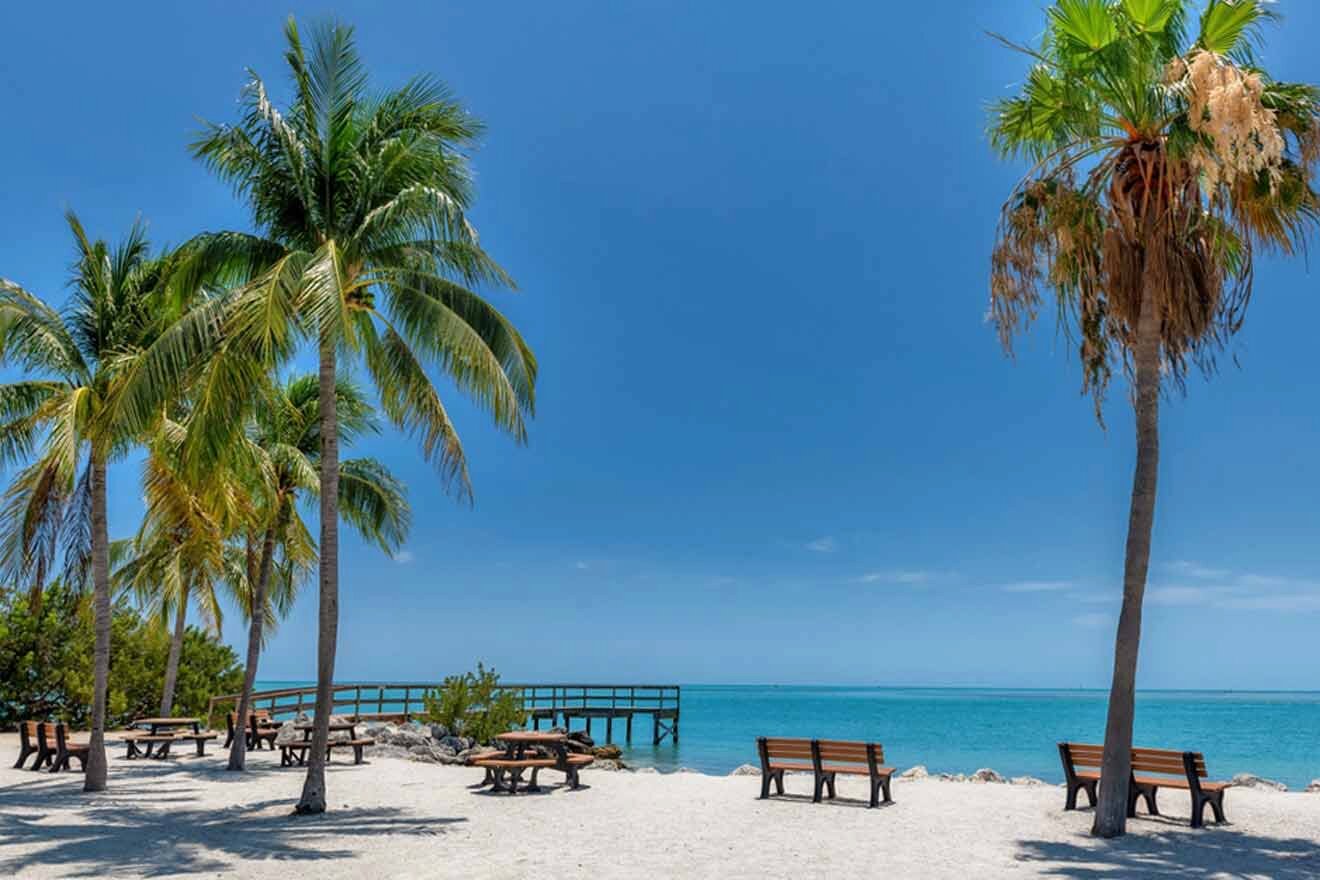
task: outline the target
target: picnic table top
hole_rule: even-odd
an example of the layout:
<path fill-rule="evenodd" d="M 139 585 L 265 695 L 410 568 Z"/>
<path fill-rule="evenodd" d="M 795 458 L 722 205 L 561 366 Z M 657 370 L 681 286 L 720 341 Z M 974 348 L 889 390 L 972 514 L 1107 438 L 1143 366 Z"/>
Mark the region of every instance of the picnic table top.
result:
<path fill-rule="evenodd" d="M 506 732 L 495 737 L 496 740 L 511 743 L 537 743 L 560 742 L 566 741 L 566 734 L 547 731 L 526 731 L 521 730 Z"/>
<path fill-rule="evenodd" d="M 171 726 L 169 725 L 187 726 L 199 724 L 202 719 L 194 717 L 150 717 L 135 719 L 131 724 L 136 725 Z"/>

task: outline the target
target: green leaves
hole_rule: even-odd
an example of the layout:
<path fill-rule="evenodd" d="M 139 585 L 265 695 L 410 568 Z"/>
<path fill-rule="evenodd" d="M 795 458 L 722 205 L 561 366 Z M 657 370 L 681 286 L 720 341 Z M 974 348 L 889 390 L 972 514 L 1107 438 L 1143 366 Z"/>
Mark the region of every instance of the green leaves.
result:
<path fill-rule="evenodd" d="M 1145 33 L 1155 33 L 1162 32 L 1181 4 L 1180 0 L 1123 0 L 1124 9 L 1138 30 Z"/>
<path fill-rule="evenodd" d="M 1201 18 L 1201 31 L 1198 44 L 1203 49 L 1223 55 L 1245 47 L 1244 37 L 1250 37 L 1255 27 L 1262 21 L 1271 17 L 1271 13 L 1264 8 L 1260 0 L 1211 0 Z"/>
<path fill-rule="evenodd" d="M 1075 44 L 1076 48 L 1094 53 L 1106 48 L 1118 38 L 1118 31 L 1112 12 L 1104 0 L 1058 0 L 1057 5 L 1049 10 L 1052 23 L 1059 34 Z"/>

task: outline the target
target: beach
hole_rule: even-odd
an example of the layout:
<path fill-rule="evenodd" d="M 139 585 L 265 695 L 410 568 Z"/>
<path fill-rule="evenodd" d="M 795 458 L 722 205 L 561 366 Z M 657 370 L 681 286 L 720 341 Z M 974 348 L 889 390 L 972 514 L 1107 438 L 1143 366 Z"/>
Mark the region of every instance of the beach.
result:
<path fill-rule="evenodd" d="M 477 787 L 481 771 L 377 756 L 357 767 L 339 757 L 328 769 L 329 813 L 313 817 L 291 816 L 305 776 L 300 769 L 280 768 L 276 752 L 249 752 L 247 773 L 227 773 L 220 749 L 201 757 L 127 761 L 118 742 L 110 746 L 110 790 L 98 795 L 83 794 L 81 774 L 0 769 L 0 875 L 27 878 L 71 877 L 278 876 L 282 878 L 516 878 L 536 874 L 564 877 L 734 877 L 889 876 L 909 878 L 998 877 L 1239 877 L 1310 878 L 1320 875 L 1320 794 L 1233 788 L 1226 799 L 1229 825 L 1190 829 L 1186 793 L 1168 790 L 1161 795 L 1162 818 L 1140 816 L 1123 839 L 1107 842 L 1090 838 L 1090 811 L 1064 812 L 1062 788 L 1053 786 L 895 779 L 892 805 L 868 810 L 864 780 L 840 779 L 838 801 L 812 804 L 810 777 L 788 777 L 788 797 L 759 800 L 759 777 L 588 769 L 579 791 L 565 789 L 558 774 L 545 774 L 542 794 L 492 795 Z M 0 735 L 0 755 L 16 752 L 16 737 Z"/>

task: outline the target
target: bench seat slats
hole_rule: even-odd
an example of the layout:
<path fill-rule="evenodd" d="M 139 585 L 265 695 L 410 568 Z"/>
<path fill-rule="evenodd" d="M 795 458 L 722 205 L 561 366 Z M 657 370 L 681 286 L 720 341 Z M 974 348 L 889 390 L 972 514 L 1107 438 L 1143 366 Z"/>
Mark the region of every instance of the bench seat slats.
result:
<path fill-rule="evenodd" d="M 820 802 L 826 788 L 831 799 L 835 797 L 835 777 L 839 774 L 868 777 L 870 782 L 870 807 L 879 806 L 881 790 L 886 804 L 891 802 L 890 783 L 895 768 L 883 766 L 884 754 L 882 744 L 853 741 L 814 740 L 799 738 L 761 737 L 757 741 L 762 770 L 762 798 L 769 797 L 772 783 L 780 796 L 784 793 L 784 774 L 788 772 L 811 772 L 816 780 L 813 802 Z"/>
<path fill-rule="evenodd" d="M 1138 800 L 1144 800 L 1151 815 L 1158 815 L 1156 796 L 1160 788 L 1171 788 L 1189 791 L 1192 802 L 1192 827 L 1202 827 L 1206 806 L 1211 807 L 1218 822 L 1224 822 L 1223 798 L 1231 783 L 1210 781 L 1203 753 L 1163 749 L 1133 748 L 1131 752 L 1131 786 L 1129 791 L 1128 816 L 1134 816 Z M 1085 791 L 1092 806 L 1096 804 L 1103 760 L 1103 746 L 1095 744 L 1059 743 L 1059 750 L 1065 773 L 1067 793 L 1065 810 L 1075 809 L 1078 794 Z"/>

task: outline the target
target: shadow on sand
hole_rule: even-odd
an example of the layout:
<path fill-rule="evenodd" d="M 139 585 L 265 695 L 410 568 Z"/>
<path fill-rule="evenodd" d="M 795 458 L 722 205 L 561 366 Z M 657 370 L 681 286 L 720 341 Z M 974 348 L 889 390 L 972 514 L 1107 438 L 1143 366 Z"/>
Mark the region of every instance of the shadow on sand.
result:
<path fill-rule="evenodd" d="M 1178 829 L 1138 832 L 1110 842 L 1079 835 L 1078 842 L 1019 840 L 1019 859 L 1033 864 L 1044 875 L 1074 878 L 1181 878 L 1268 877 L 1277 880 L 1313 880 L 1320 875 L 1320 847 L 1311 840 L 1260 836 L 1234 829 L 1230 825 L 1210 826 L 1195 831 L 1184 824 Z"/>
<path fill-rule="evenodd" d="M 464 819 L 417 816 L 392 807 L 333 809 L 322 816 L 292 816 L 295 797 L 277 798 L 225 808 L 200 807 L 196 781 L 220 782 L 282 772 L 277 767 L 258 765 L 242 775 L 229 773 L 221 764 L 198 762 L 142 766 L 131 778 L 111 779 L 111 789 L 103 795 L 83 794 L 81 774 L 33 774 L 32 780 L 0 789 L 0 848 L 16 846 L 31 850 L 21 855 L 0 858 L 0 876 L 20 876 L 34 867 L 57 868 L 61 876 L 99 877 L 138 874 L 149 876 L 227 871 L 227 859 L 263 859 L 278 862 L 352 858 L 354 839 L 380 835 L 437 835 Z M 76 818 L 50 816 L 56 810 L 74 810 Z"/>

